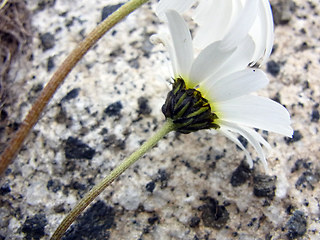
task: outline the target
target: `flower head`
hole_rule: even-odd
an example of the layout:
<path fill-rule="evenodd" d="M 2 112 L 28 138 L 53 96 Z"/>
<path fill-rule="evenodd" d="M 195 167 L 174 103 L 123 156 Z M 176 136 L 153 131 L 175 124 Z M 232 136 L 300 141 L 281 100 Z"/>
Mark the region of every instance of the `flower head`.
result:
<path fill-rule="evenodd" d="M 188 133 L 199 129 L 210 128 L 222 133 L 239 146 L 245 152 L 250 168 L 253 164 L 251 156 L 237 138 L 237 134 L 243 135 L 256 150 L 263 164 L 267 168 L 266 158 L 262 147 L 271 148 L 266 140 L 252 128 L 261 129 L 282 134 L 286 136 L 292 136 L 293 131 L 290 125 L 290 117 L 288 111 L 281 105 L 267 98 L 251 94 L 267 85 L 269 81 L 263 71 L 249 67 L 266 61 L 270 54 L 273 40 L 273 24 L 270 6 L 268 0 L 202 0 L 196 10 L 195 21 L 199 24 L 199 28 L 193 40 L 190 31 L 185 21 L 177 11 L 184 11 L 195 2 L 191 0 L 185 1 L 161 0 L 158 10 L 160 18 L 165 16 L 170 30 L 170 35 L 155 35 L 150 39 L 156 43 L 163 43 L 168 51 L 172 62 L 174 83 L 173 89 L 168 95 L 163 111 L 167 118 L 173 119 L 179 123 L 179 132 Z M 190 96 L 187 111 L 175 111 L 181 115 L 173 115 L 175 109 L 183 109 L 182 105 L 187 103 L 186 96 Z M 206 114 L 206 124 L 201 117 L 200 125 L 195 120 L 198 115 L 202 117 Z M 260 31 L 255 32 L 256 26 L 260 26 Z M 183 85 L 185 90 L 180 90 Z M 179 107 L 174 105 L 179 103 Z"/>
<path fill-rule="evenodd" d="M 180 13 L 184 12 L 197 2 L 198 4 L 193 18 L 196 23 L 200 26 L 194 39 L 193 44 L 196 49 L 203 49 L 211 43 L 224 39 L 226 41 L 226 35 L 228 35 L 228 39 L 240 40 L 244 35 L 248 34 L 253 40 L 255 43 L 255 52 L 252 57 L 252 63 L 258 63 L 258 65 L 264 63 L 270 55 L 272 48 L 274 35 L 273 32 L 273 21 L 271 8 L 268 0 L 197 0 L 161 0 L 157 7 L 156 12 L 161 20 L 166 20 L 166 13 L 169 9 L 174 10 Z"/>

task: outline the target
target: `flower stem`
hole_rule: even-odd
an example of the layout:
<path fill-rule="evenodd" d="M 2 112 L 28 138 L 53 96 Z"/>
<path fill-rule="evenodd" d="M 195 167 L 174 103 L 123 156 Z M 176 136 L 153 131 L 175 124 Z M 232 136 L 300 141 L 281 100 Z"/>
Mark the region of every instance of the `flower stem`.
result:
<path fill-rule="evenodd" d="M 8 2 L 10 0 L 5 0 L 1 3 L 0 7 L 0 11 L 3 7 L 4 9 L 4 7 Z"/>
<path fill-rule="evenodd" d="M 14 136 L 10 140 L 0 157 L 0 177 L 6 169 L 20 149 L 25 139 L 32 128 L 35 125 L 44 109 L 51 98 L 68 74 L 83 56 L 103 35 L 115 25 L 140 6 L 149 0 L 131 0 L 122 6 L 96 27 L 69 55 L 60 66 L 42 91 L 39 97 L 38 97 Z"/>
<path fill-rule="evenodd" d="M 118 177 L 127 169 L 132 165 L 142 156 L 149 150 L 153 147 L 167 134 L 175 129 L 174 123 L 169 118 L 165 123 L 154 135 L 154 136 L 147 140 L 138 150 L 133 153 L 116 167 L 112 172 L 99 183 L 90 190 L 71 211 L 64 219 L 58 227 L 52 236 L 50 240 L 56 240 L 60 239 L 65 232 L 72 223 L 91 202 L 107 187 Z"/>

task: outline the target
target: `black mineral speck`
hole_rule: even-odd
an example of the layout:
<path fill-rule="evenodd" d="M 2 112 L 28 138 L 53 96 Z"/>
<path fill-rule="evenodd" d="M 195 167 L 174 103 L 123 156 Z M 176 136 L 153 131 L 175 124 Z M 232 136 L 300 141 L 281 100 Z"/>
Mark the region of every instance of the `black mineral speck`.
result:
<path fill-rule="evenodd" d="M 117 139 L 116 135 L 112 134 L 110 135 L 109 135 L 105 137 L 104 137 L 103 141 L 105 145 L 106 148 L 113 147 L 121 149 L 119 150 L 124 150 L 126 146 L 126 144 L 125 140 L 121 139 Z"/>
<path fill-rule="evenodd" d="M 309 42 L 302 42 L 302 44 L 300 46 L 299 50 L 302 51 L 309 49 L 311 46 L 307 43 Z M 307 68 L 305 66 L 306 71 L 307 70 L 308 66 Z"/>
<path fill-rule="evenodd" d="M 61 105 L 62 104 L 58 105 L 59 110 L 55 117 L 56 122 L 62 124 L 67 124 L 65 125 L 71 124 L 70 118 L 69 120 L 67 114 L 67 113 L 63 106 Z"/>
<path fill-rule="evenodd" d="M 139 110 L 138 108 L 138 113 L 141 114 L 147 115 L 151 113 L 152 110 L 151 109 L 148 103 L 148 99 L 144 97 L 140 97 L 139 99 L 138 97 L 138 104 Z"/>
<path fill-rule="evenodd" d="M 2 196 L 6 194 L 11 192 L 11 189 L 9 183 L 7 183 L 3 184 L 0 188 L 0 195 Z"/>
<path fill-rule="evenodd" d="M 66 142 L 65 149 L 65 157 L 69 159 L 87 159 L 91 160 L 95 154 L 95 150 L 90 147 L 89 146 L 78 139 L 77 138 L 69 137 Z"/>
<path fill-rule="evenodd" d="M 135 69 L 139 69 L 140 65 L 138 58 L 135 58 L 128 61 L 130 67 L 134 68 Z"/>
<path fill-rule="evenodd" d="M 200 223 L 200 218 L 196 216 L 195 216 L 191 218 L 190 221 L 189 226 L 192 228 L 198 227 Z"/>
<path fill-rule="evenodd" d="M 303 138 L 303 136 L 299 130 L 295 130 L 293 134 L 292 138 L 286 137 L 284 138 L 286 143 L 289 144 L 299 141 Z"/>
<path fill-rule="evenodd" d="M 102 135 L 104 135 L 108 133 L 110 131 L 106 128 L 102 128 L 101 132 L 99 133 Z"/>
<path fill-rule="evenodd" d="M 277 1 L 277 3 L 276 4 L 272 4 L 272 9 L 275 26 L 276 25 L 282 24 L 280 25 L 288 24 L 291 19 L 294 12 L 296 8 L 294 1 L 290 0 L 283 0 L 281 1 Z"/>
<path fill-rule="evenodd" d="M 268 62 L 267 65 L 267 70 L 271 75 L 275 77 L 279 74 L 280 70 L 280 65 L 276 62 L 272 60 Z"/>
<path fill-rule="evenodd" d="M 281 104 L 281 97 L 279 92 L 277 92 L 273 98 L 272 96 L 272 100 L 277 102 Z"/>
<path fill-rule="evenodd" d="M 22 232 L 26 234 L 25 239 L 29 240 L 33 239 L 37 240 L 41 238 L 45 235 L 45 231 L 44 230 L 47 223 L 47 220 L 44 214 L 37 214 L 34 217 L 30 218 L 28 217 L 22 227 Z"/>
<path fill-rule="evenodd" d="M 56 2 L 56 0 L 40 0 L 38 3 L 38 10 L 43 10 L 47 7 L 48 8 L 50 8 L 54 6 Z"/>
<path fill-rule="evenodd" d="M 290 204 L 286 209 L 286 213 L 291 215 L 295 209 L 295 207 L 294 206 Z"/>
<path fill-rule="evenodd" d="M 301 176 L 297 180 L 295 185 L 298 190 L 300 187 L 305 188 L 309 188 L 307 189 L 313 190 L 318 183 L 320 179 L 320 174 L 319 172 L 313 173 L 310 171 L 304 171 Z"/>
<path fill-rule="evenodd" d="M 163 189 L 167 187 L 169 178 L 169 174 L 167 173 L 165 169 L 159 169 L 158 172 L 158 176 L 157 180 L 160 180 L 161 183 L 160 188 Z"/>
<path fill-rule="evenodd" d="M 253 178 L 254 183 L 254 195 L 258 197 L 267 197 L 271 198 L 275 196 L 275 192 L 276 188 L 275 184 L 276 182 L 276 176 L 260 175 L 258 175 Z"/>
<path fill-rule="evenodd" d="M 304 159 L 298 159 L 295 163 L 291 170 L 291 173 L 295 172 L 301 169 L 301 168 L 310 169 L 311 163 L 312 162 L 308 162 Z"/>
<path fill-rule="evenodd" d="M 146 190 L 152 193 L 154 190 L 156 185 L 154 181 L 152 181 L 146 184 Z"/>
<path fill-rule="evenodd" d="M 318 122 L 319 120 L 319 111 L 317 109 L 313 109 L 311 115 L 311 122 Z"/>
<path fill-rule="evenodd" d="M 62 239 L 67 240 L 82 240 L 86 239 L 90 240 L 92 239 L 99 240 L 108 239 L 110 235 L 108 229 L 112 228 L 114 224 L 115 211 L 111 206 L 107 206 L 103 201 L 99 201 L 94 204 L 85 212 L 83 216 L 79 217 L 79 218 L 75 224 L 71 226 L 70 230 L 68 230 L 64 238 Z"/>
<path fill-rule="evenodd" d="M 43 50 L 45 51 L 54 47 L 55 43 L 54 35 L 50 34 L 52 33 L 46 32 L 48 33 L 42 34 L 41 33 L 40 38 Z"/>
<path fill-rule="evenodd" d="M 47 63 L 47 71 L 49 72 L 55 67 L 54 58 L 55 57 L 49 57 Z"/>
<path fill-rule="evenodd" d="M 35 94 L 36 93 L 40 92 L 43 88 L 43 87 L 42 83 L 38 83 L 40 84 L 37 84 L 33 86 L 32 87 L 31 92 L 32 90 Z"/>
<path fill-rule="evenodd" d="M 153 216 L 149 218 L 148 219 L 148 223 L 151 225 L 156 224 L 154 223 L 159 222 L 159 217 L 156 215 Z"/>
<path fill-rule="evenodd" d="M 70 91 L 62 98 L 61 102 L 65 102 L 75 98 L 79 95 L 80 89 L 81 88 L 75 88 Z"/>
<path fill-rule="evenodd" d="M 304 81 L 302 84 L 302 89 L 305 90 L 310 88 L 310 85 L 308 81 Z"/>
<path fill-rule="evenodd" d="M 6 118 L 7 120 L 8 114 L 4 109 L 2 111 L 1 109 L 0 116 L 0 122 L 4 121 Z"/>
<path fill-rule="evenodd" d="M 50 179 L 47 183 L 47 189 L 50 190 L 55 193 L 59 191 L 61 189 L 61 185 L 62 185 L 60 181 L 57 179 Z"/>
<path fill-rule="evenodd" d="M 233 187 L 235 187 L 239 186 L 243 184 L 250 178 L 252 171 L 249 167 L 247 163 L 243 161 L 242 161 L 240 165 L 237 168 L 232 174 L 231 180 L 230 182 Z"/>
<path fill-rule="evenodd" d="M 154 46 L 155 45 L 150 42 L 150 36 L 154 33 L 146 33 L 145 39 L 142 43 L 141 49 L 143 52 L 143 56 L 149 58 L 152 51 L 151 51 Z"/>
<path fill-rule="evenodd" d="M 12 122 L 14 123 L 11 123 L 7 126 L 14 131 L 17 131 L 20 125 L 20 123 L 16 122 Z"/>
<path fill-rule="evenodd" d="M 113 57 L 117 57 L 124 54 L 125 52 L 125 50 L 120 47 L 117 48 L 110 53 L 109 56 L 115 58 Z"/>
<path fill-rule="evenodd" d="M 302 236 L 306 233 L 307 222 L 304 214 L 302 211 L 296 210 L 293 215 L 289 220 L 287 224 L 287 230 L 288 228 L 287 237 L 290 239 L 295 239 Z"/>
<path fill-rule="evenodd" d="M 269 233 L 267 233 L 265 237 L 265 240 L 272 240 L 273 236 Z"/>
<path fill-rule="evenodd" d="M 105 19 L 120 7 L 124 4 L 123 3 L 119 3 L 121 4 L 111 5 L 106 6 L 102 9 L 101 20 L 102 22 Z"/>
<path fill-rule="evenodd" d="M 75 181 L 73 182 L 72 182 L 70 186 L 72 189 L 79 190 L 86 190 L 86 185 L 80 183 L 76 181 Z"/>
<path fill-rule="evenodd" d="M 247 139 L 242 136 L 239 136 L 238 139 L 245 148 L 246 148 L 248 143 Z M 237 146 L 237 147 L 240 151 L 242 149 Z"/>
<path fill-rule="evenodd" d="M 64 204 L 65 203 L 60 203 L 62 204 L 59 204 L 55 206 L 54 206 L 53 210 L 57 213 L 61 213 L 65 211 Z"/>
<path fill-rule="evenodd" d="M 120 116 L 121 109 L 123 108 L 121 101 L 117 101 L 117 102 L 110 104 L 104 111 L 104 112 L 106 115 L 111 117 L 112 116 Z"/>
<path fill-rule="evenodd" d="M 208 197 L 206 200 L 207 203 L 201 207 L 202 212 L 201 216 L 204 226 L 219 229 L 223 228 L 226 224 L 229 218 L 229 214 L 226 208 L 218 203 L 218 201 L 212 198 Z"/>

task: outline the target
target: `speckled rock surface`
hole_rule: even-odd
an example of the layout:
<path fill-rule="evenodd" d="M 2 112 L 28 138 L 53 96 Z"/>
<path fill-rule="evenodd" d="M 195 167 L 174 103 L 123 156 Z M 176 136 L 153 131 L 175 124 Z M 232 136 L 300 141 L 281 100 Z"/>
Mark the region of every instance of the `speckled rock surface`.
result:
<path fill-rule="evenodd" d="M 107 189 L 69 230 L 64 239 L 237 239 L 241 240 L 262 239 L 320 239 L 319 204 L 320 157 L 319 112 L 320 86 L 319 80 L 320 32 L 320 2 L 300 0 L 291 1 L 273 0 L 276 19 L 274 52 L 264 69 L 269 72 L 270 84 L 259 93 L 276 100 L 287 107 L 292 117 L 292 125 L 296 133 L 291 140 L 272 133 L 262 133 L 274 147 L 268 158 L 270 171 L 265 174 L 259 164 L 252 171 L 242 162 L 246 156 L 235 145 L 222 136 L 203 131 L 186 135 L 170 134 Z M 164 122 L 161 108 L 169 88 L 169 62 L 162 46 L 152 46 L 148 40 L 151 35 L 164 27 L 153 13 L 155 0 L 137 11 L 103 37 L 79 63 L 56 94 L 28 138 L 19 154 L 0 181 L 0 239 L 48 239 L 63 218 L 83 195 L 144 141 Z M 7 121 L 10 126 L 18 126 L 38 94 L 58 66 L 72 49 L 100 22 L 102 17 L 115 9 L 122 1 L 40 1 L 32 0 L 27 4 L 32 13 L 33 37 L 32 55 L 15 63 L 9 77 L 16 83 L 14 90 L 18 97 L 11 106 L 6 107 Z"/>

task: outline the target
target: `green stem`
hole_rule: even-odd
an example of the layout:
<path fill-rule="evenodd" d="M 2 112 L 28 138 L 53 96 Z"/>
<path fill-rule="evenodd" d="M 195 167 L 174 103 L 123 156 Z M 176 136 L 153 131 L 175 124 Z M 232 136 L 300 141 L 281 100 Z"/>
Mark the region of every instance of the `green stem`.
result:
<path fill-rule="evenodd" d="M 9 0 L 5 0 L 1 3 L 0 8 L 0 10 L 7 4 Z"/>
<path fill-rule="evenodd" d="M 91 189 L 91 191 L 86 194 L 63 220 L 54 233 L 51 238 L 51 240 L 55 240 L 60 239 L 65 232 L 72 223 L 91 202 L 107 187 L 118 177 L 127 169 L 132 165 L 142 156 L 149 150 L 153 147 L 167 134 L 175 129 L 175 125 L 171 120 L 167 120 L 161 129 L 160 129 L 135 152 L 133 153 L 121 163 L 105 178 L 98 184 Z"/>

